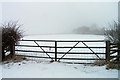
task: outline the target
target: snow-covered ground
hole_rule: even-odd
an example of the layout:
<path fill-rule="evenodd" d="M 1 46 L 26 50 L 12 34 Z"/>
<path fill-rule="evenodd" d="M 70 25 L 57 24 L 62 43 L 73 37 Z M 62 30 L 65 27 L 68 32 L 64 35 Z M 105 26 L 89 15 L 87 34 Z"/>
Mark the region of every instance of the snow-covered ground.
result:
<path fill-rule="evenodd" d="M 118 76 L 118 71 L 116 70 L 107 70 L 106 71 L 105 66 L 100 67 L 98 66 L 87 66 L 80 64 L 76 65 L 78 64 L 71 64 L 61 63 L 55 62 L 51 63 L 47 62 L 37 63 L 33 61 L 32 62 L 30 61 L 22 61 L 24 62 L 15 63 L 11 63 L 5 64 L 1 67 L 3 67 L 3 75 L 2 73 L 3 78 L 117 78 Z"/>
<path fill-rule="evenodd" d="M 112 69 L 114 70 L 106 70 L 105 67 L 107 66 L 92 66 L 88 65 L 86 66 L 82 64 L 74 64 L 60 63 L 56 62 L 50 63 L 49 60 L 43 59 L 39 59 L 39 61 L 24 61 L 16 63 L 12 63 L 4 64 L 2 66 L 2 77 L 5 78 L 118 78 L 118 70 Z M 22 39 L 36 39 L 41 40 L 39 39 L 54 40 L 104 40 L 105 38 L 104 36 L 98 35 L 86 35 L 70 34 L 66 34 L 62 35 L 37 35 L 27 36 Z M 104 46 L 104 44 L 96 44 L 100 46 Z M 73 45 L 75 43 L 73 43 L 69 45 Z M 39 55 L 35 53 L 34 53 L 34 55 Z M 23 43 L 26 44 L 31 44 L 29 43 Z M 101 50 L 101 51 L 105 52 L 102 50 Z M 62 46 L 64 45 L 59 45 Z M 24 54 L 26 54 L 25 52 Z"/>
<path fill-rule="evenodd" d="M 2 65 L 0 63 L 0 80 L 2 79 Z"/>

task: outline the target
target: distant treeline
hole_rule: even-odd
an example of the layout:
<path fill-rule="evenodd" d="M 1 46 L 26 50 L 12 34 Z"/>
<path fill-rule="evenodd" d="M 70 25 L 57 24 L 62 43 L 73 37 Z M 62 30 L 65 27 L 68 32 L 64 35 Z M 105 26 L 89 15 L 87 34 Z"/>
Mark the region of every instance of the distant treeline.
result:
<path fill-rule="evenodd" d="M 80 34 L 91 34 L 100 35 L 104 35 L 105 29 L 103 28 L 99 28 L 95 26 L 96 27 L 92 27 L 82 26 L 83 27 L 79 27 L 73 30 L 73 33 Z"/>

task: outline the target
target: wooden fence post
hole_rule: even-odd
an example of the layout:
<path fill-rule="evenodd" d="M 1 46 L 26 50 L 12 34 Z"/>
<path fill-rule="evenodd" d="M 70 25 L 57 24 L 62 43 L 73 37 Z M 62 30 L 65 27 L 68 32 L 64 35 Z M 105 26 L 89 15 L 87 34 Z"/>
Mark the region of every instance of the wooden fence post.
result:
<path fill-rule="evenodd" d="M 110 41 L 106 41 L 106 60 L 109 61 L 110 61 Z"/>
<path fill-rule="evenodd" d="M 4 47 L 2 47 L 2 61 L 6 60 L 5 59 L 5 56 Z"/>
<path fill-rule="evenodd" d="M 55 41 L 55 61 L 57 61 L 57 41 Z"/>
<path fill-rule="evenodd" d="M 12 53 L 9 53 L 13 56 L 15 53 L 15 45 L 12 45 L 11 48 L 10 52 Z"/>
<path fill-rule="evenodd" d="M 120 44 L 118 44 L 118 61 L 120 61 L 120 50 L 119 52 L 120 48 Z"/>

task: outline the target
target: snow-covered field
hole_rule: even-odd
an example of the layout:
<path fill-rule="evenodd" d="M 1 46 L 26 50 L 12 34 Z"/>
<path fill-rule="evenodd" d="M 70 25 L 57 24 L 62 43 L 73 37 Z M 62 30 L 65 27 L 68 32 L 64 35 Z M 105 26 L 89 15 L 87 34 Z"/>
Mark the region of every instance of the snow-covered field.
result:
<path fill-rule="evenodd" d="M 83 34 L 82 35 L 78 34 L 56 34 L 52 35 L 53 34 L 49 35 L 34 35 L 26 36 L 22 39 L 29 39 L 33 40 L 31 39 L 45 40 L 104 40 L 105 38 L 105 36 L 101 35 L 91 35 L 85 34 L 87 35 Z"/>
<path fill-rule="evenodd" d="M 24 61 L 17 63 L 13 63 L 3 64 L 2 67 L 2 77 L 5 78 L 118 78 L 118 70 L 106 70 L 105 67 L 107 66 L 100 66 L 102 67 L 96 66 L 92 66 L 88 65 L 86 66 L 82 64 L 73 64 L 61 63 L 55 62 L 51 63 L 47 60 L 43 59 L 38 60 L 40 61 Z M 37 35 L 27 36 L 22 39 L 28 39 L 49 40 L 104 40 L 105 38 L 104 36 L 98 35 L 86 35 L 70 34 L 64 34 L 60 35 Z M 95 44 L 93 45 L 100 46 L 105 46 L 104 43 L 99 43 L 101 44 Z M 70 43 L 69 45 L 72 45 L 76 43 L 74 43 Z M 93 46 L 89 42 L 88 45 Z M 21 43 L 24 44 L 31 44 L 29 43 Z M 39 55 L 36 53 L 34 53 L 34 55 Z M 63 43 L 62 45 L 60 44 L 59 46 L 63 46 Z M 68 51 L 66 49 L 62 51 Z M 105 51 L 103 50 L 99 50 L 103 52 Z M 32 45 L 34 44 L 32 43 L 31 43 Z M 53 45 L 51 44 L 49 44 L 49 45 Z M 43 43 L 44 44 L 45 46 L 45 43 Z M 44 56 L 43 53 L 42 55 Z M 41 44 L 40 42 L 39 44 Z M 48 42 L 47 44 L 48 46 Z M 66 45 L 68 46 L 68 44 Z M 23 47 L 22 49 L 24 49 Z M 74 51 L 76 51 L 75 49 Z M 26 54 L 25 52 L 24 54 Z M 76 57 L 75 55 L 74 57 Z M 88 55 L 87 56 L 88 58 Z"/>

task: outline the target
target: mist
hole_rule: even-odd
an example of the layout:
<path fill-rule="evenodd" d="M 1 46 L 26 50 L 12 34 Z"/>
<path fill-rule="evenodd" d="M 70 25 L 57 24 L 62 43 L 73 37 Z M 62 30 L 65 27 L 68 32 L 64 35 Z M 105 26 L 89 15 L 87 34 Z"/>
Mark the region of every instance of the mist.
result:
<path fill-rule="evenodd" d="M 35 2 L 5 2 L 7 3 L 2 3 L 2 22 L 9 21 L 14 21 L 18 20 L 19 22 L 19 24 L 23 24 L 22 28 L 23 28 L 26 34 L 62 34 L 73 33 L 73 30 L 78 28 L 82 26 L 90 26 L 96 23 L 97 27 L 106 27 L 110 26 L 107 24 L 114 22 L 112 21 L 117 21 L 118 17 L 118 3 L 116 2 L 37 2 L 39 3 Z M 93 29 L 93 26 L 92 27 Z"/>

